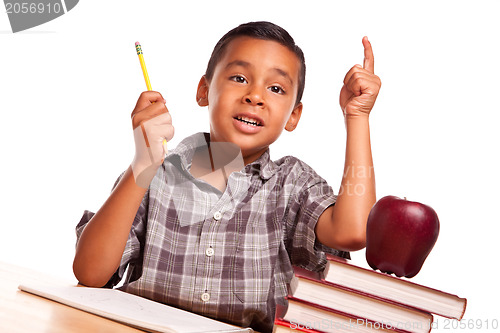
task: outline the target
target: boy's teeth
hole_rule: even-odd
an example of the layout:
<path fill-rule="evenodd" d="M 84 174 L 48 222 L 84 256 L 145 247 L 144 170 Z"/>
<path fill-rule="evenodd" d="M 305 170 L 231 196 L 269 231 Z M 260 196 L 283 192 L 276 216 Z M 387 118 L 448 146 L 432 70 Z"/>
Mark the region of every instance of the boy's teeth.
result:
<path fill-rule="evenodd" d="M 237 118 L 238 120 L 246 122 L 248 124 L 255 126 L 259 126 L 260 124 L 259 122 L 254 119 L 242 116 L 238 116 Z"/>

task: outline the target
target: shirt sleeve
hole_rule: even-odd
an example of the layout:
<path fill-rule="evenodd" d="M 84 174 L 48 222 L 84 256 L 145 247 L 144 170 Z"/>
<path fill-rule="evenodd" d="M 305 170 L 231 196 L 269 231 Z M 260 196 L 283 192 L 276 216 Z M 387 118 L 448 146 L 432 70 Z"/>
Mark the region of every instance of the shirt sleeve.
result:
<path fill-rule="evenodd" d="M 144 239 L 147 217 L 147 212 L 149 193 L 149 189 L 145 195 L 138 210 L 133 222 L 127 241 L 121 260 L 120 264 L 117 270 L 104 287 L 111 288 L 118 284 L 122 279 L 127 268 L 129 268 L 129 276 L 133 277 L 140 269 L 136 268 L 142 267 L 142 257 L 144 246 Z M 85 210 L 81 219 L 76 228 L 77 244 L 85 227 L 95 214 L 91 211 Z M 114 189 L 123 175 L 123 172 L 112 187 Z"/>
<path fill-rule="evenodd" d="M 319 271 L 323 270 L 326 264 L 326 253 L 342 257 L 349 258 L 349 252 L 341 251 L 328 247 L 322 244 L 316 239 L 315 228 L 317 222 L 321 214 L 329 207 L 335 204 L 337 197 L 327 182 L 312 170 L 305 169 L 299 176 L 296 184 L 294 193 L 290 198 L 288 215 L 285 228 L 285 245 L 289 254 L 292 265 L 298 266 L 313 271 Z"/>

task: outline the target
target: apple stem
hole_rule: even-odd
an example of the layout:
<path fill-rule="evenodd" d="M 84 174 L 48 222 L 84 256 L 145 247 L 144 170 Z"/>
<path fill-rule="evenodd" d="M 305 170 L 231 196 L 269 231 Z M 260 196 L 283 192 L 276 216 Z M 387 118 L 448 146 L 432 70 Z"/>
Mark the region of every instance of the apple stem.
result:
<path fill-rule="evenodd" d="M 406 196 L 405 198 L 404 196 L 404 200 L 407 200 Z"/>

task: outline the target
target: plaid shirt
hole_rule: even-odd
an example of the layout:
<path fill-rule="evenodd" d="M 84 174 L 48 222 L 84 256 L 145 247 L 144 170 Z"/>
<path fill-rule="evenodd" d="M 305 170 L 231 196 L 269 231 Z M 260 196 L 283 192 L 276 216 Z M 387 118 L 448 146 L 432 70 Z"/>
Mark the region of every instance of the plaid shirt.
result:
<path fill-rule="evenodd" d="M 318 218 L 327 207 L 334 204 L 336 198 L 330 186 L 307 165 L 294 157 L 285 157 L 275 162 L 271 161 L 268 150 L 256 161 L 229 175 L 226 189 L 223 193 L 201 180 L 196 179 L 188 172 L 194 150 L 202 145 L 207 145 L 204 134 L 198 133 L 183 140 L 174 150 L 170 151 L 151 184 L 139 208 L 131 229 L 119 268 L 108 283 L 108 287 L 115 286 L 122 278 L 128 266 L 128 273 L 122 290 L 223 321 L 264 332 L 272 331 L 276 302 L 282 302 L 287 293 L 287 284 L 293 276 L 292 264 L 314 271 L 322 270 L 326 263 L 325 252 L 348 257 L 347 253 L 328 248 L 316 241 L 314 229 Z M 86 210 L 77 228 L 77 237 L 94 214 Z"/>

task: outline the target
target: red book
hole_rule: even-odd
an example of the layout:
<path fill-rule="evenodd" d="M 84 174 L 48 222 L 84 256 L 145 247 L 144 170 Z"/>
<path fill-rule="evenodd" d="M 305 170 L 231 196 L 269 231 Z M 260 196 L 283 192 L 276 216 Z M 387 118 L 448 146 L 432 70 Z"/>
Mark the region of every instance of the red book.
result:
<path fill-rule="evenodd" d="M 464 316 L 467 300 L 463 298 L 438 290 L 414 283 L 408 280 L 400 278 L 387 274 L 353 265 L 346 259 L 331 255 L 327 255 L 328 262 L 324 271 L 319 277 L 325 281 L 380 298 L 412 307 L 441 316 L 460 320 Z"/>
<path fill-rule="evenodd" d="M 289 296 L 288 297 L 288 308 L 280 305 L 277 308 L 275 325 L 272 333 L 291 332 L 306 332 L 310 333 L 327 332 L 342 332 L 346 333 L 359 332 L 365 332 L 369 333 L 380 332 L 396 332 L 407 333 L 408 331 L 403 330 L 392 327 L 386 327 L 380 323 L 371 321 L 332 309 Z"/>
<path fill-rule="evenodd" d="M 295 298 L 319 305 L 325 308 L 332 309 L 357 318 L 366 318 L 367 321 L 380 323 L 386 327 L 393 328 L 416 333 L 425 333 L 430 332 L 433 319 L 432 314 L 389 300 L 355 290 L 336 284 L 322 280 L 320 274 L 296 267 L 295 269 L 295 275 L 292 279 L 290 285 L 289 294 Z"/>

